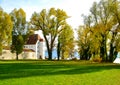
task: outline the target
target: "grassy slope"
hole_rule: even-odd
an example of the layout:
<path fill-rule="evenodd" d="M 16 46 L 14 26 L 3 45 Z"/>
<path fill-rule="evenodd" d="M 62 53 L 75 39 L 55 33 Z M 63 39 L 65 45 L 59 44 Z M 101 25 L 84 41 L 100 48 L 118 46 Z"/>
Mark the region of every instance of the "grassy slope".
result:
<path fill-rule="evenodd" d="M 64 84 L 69 85 L 119 85 L 120 81 L 120 65 L 113 64 L 107 63 L 100 63 L 102 64 L 97 63 L 93 63 L 82 61 L 0 61 L 0 85 L 66 85 Z"/>

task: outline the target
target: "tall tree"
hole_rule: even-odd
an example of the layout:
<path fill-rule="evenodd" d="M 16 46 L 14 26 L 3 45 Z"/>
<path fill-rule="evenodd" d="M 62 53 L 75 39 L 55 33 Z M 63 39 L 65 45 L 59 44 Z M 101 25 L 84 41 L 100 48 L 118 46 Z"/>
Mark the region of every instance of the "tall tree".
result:
<path fill-rule="evenodd" d="M 79 36 L 81 40 L 80 44 L 84 39 L 87 39 L 87 41 L 90 41 L 86 43 L 88 47 L 90 45 L 90 49 L 89 50 L 91 54 L 92 52 L 92 55 L 97 55 L 101 57 L 103 61 L 105 61 L 109 60 L 111 62 L 115 59 L 119 50 L 119 44 L 120 46 L 119 42 L 120 38 L 119 40 L 120 32 L 119 34 L 120 30 L 120 1 L 118 0 L 102 0 L 98 3 L 94 2 L 93 5 L 90 10 L 91 14 L 90 15 L 86 17 L 85 15 L 84 19 L 84 23 L 85 22 L 83 27 L 81 28 L 85 28 L 84 30 L 80 30 L 78 35 L 81 35 Z M 85 34 L 89 34 L 89 38 L 84 38 L 87 35 Z M 82 47 L 86 46 L 81 44 L 81 47 L 84 46 Z M 83 52 L 84 54 L 83 48 L 81 52 Z M 109 56 L 108 54 L 109 51 Z M 89 42 L 90 44 L 88 44 Z M 82 39 L 83 37 L 83 40 Z"/>
<path fill-rule="evenodd" d="M 65 11 L 64 11 L 60 9 L 50 8 L 50 10 L 46 11 L 48 10 L 44 9 L 39 13 L 36 13 L 36 12 L 32 15 L 31 20 L 32 25 L 39 30 L 42 30 L 44 38 L 45 39 L 48 52 L 48 59 L 51 60 L 52 60 L 52 51 L 55 44 L 55 41 L 58 35 L 64 27 L 66 20 L 68 17 Z"/>
<path fill-rule="evenodd" d="M 9 16 L 10 15 L 5 12 L 4 11 L 1 7 L 0 9 L 0 56 L 2 53 L 2 49 L 4 45 L 10 43 L 10 42 L 12 38 L 11 33 L 12 35 L 13 22 L 12 24 L 11 17 Z"/>
<path fill-rule="evenodd" d="M 91 13 L 95 21 L 94 24 L 94 28 L 98 30 L 95 31 L 97 31 L 97 35 L 98 33 L 100 40 L 99 38 L 100 46 L 100 56 L 102 59 L 104 61 L 108 59 L 107 54 L 107 39 L 109 32 L 109 31 L 112 27 L 114 25 L 112 16 L 110 12 L 111 10 L 110 6 L 112 2 L 111 0 L 101 0 L 98 4 L 96 3 L 93 4 L 93 6 L 90 11 L 91 11 Z"/>
<path fill-rule="evenodd" d="M 119 48 L 120 43 L 119 42 L 120 38 L 119 35 L 120 37 L 119 31 L 120 33 L 120 1 L 116 0 L 112 0 L 111 9 L 110 13 L 112 13 L 115 25 L 115 26 L 112 27 L 110 31 L 111 39 L 110 37 L 110 42 L 109 46 L 110 44 L 109 49 L 110 47 L 109 54 L 109 61 L 112 62 L 113 62 L 113 61 L 116 57 L 119 50 L 118 48 Z"/>
<path fill-rule="evenodd" d="M 12 41 L 11 52 L 15 53 L 14 52 L 16 53 L 16 60 L 18 60 L 18 56 L 21 52 L 22 54 L 24 42 L 23 37 L 22 35 L 18 35 L 16 36 L 12 36 Z"/>
<path fill-rule="evenodd" d="M 58 48 L 57 48 L 57 51 L 58 51 L 58 58 L 60 56 L 60 54 L 63 54 L 61 55 L 62 56 L 62 59 L 67 58 L 67 57 L 70 57 L 70 56 L 73 57 L 74 44 L 75 42 L 74 42 L 74 32 L 72 28 L 70 25 L 66 24 L 66 26 L 65 27 L 64 30 L 63 29 L 58 38 Z M 58 59 L 59 59 L 59 58 Z"/>
<path fill-rule="evenodd" d="M 11 52 L 15 52 L 16 54 L 16 60 L 18 60 L 18 55 L 22 52 L 24 43 L 24 40 L 23 35 L 24 35 L 26 31 L 25 32 L 26 28 L 25 30 L 26 26 L 26 14 L 22 8 L 18 9 L 20 10 L 15 9 L 10 13 L 12 21 L 13 21 L 13 25 L 12 36 L 12 41 Z"/>
<path fill-rule="evenodd" d="M 80 58 L 81 60 L 88 60 L 91 57 L 91 50 L 90 49 L 91 48 L 91 44 L 93 43 L 92 40 L 93 40 L 93 37 L 91 36 L 91 31 L 90 31 L 90 28 L 86 26 L 80 26 L 78 30 L 78 40 L 77 43 L 78 43 L 78 47 L 79 47 Z M 92 43 L 91 42 L 92 42 Z"/>

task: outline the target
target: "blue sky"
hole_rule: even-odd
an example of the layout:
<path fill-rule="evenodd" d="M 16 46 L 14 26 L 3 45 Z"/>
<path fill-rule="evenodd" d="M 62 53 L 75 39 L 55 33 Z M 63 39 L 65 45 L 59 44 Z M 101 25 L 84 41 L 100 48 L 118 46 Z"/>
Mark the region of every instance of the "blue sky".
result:
<path fill-rule="evenodd" d="M 0 5 L 4 10 L 5 11 L 9 13 L 15 8 L 19 9 L 20 8 L 24 9 L 25 13 L 26 11 L 27 18 L 26 16 L 27 20 L 28 21 L 29 21 L 31 16 L 34 11 L 39 12 L 43 9 L 50 9 L 52 7 L 58 8 L 62 9 L 67 12 L 68 15 L 72 17 L 71 18 L 67 20 L 70 25 L 74 28 L 76 28 L 80 25 L 81 25 L 83 20 L 82 19 L 81 15 L 83 14 L 87 15 L 89 14 L 89 10 L 92 5 L 94 1 L 97 1 L 98 3 L 99 0 L 0 0 Z"/>

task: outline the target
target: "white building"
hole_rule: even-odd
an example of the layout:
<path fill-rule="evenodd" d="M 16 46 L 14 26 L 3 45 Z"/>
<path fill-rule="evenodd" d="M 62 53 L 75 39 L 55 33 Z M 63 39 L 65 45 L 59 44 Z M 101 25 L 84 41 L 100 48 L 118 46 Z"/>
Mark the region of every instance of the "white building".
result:
<path fill-rule="evenodd" d="M 25 49 L 30 49 L 34 51 L 35 52 L 35 56 L 34 59 L 45 59 L 45 55 L 44 46 L 44 42 L 42 38 L 39 38 L 41 37 L 37 34 L 34 34 L 30 36 L 27 41 L 25 45 L 24 46 Z"/>

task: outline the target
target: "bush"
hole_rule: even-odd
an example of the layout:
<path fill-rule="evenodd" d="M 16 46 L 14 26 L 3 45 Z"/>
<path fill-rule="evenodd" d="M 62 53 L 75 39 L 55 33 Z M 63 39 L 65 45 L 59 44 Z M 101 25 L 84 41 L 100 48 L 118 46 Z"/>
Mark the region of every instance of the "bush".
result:
<path fill-rule="evenodd" d="M 73 57 L 72 60 L 77 60 L 77 58 L 75 57 Z"/>
<path fill-rule="evenodd" d="M 101 62 L 102 60 L 103 59 L 98 56 L 94 56 L 96 57 L 92 57 L 91 60 L 91 61 L 96 62 Z"/>

